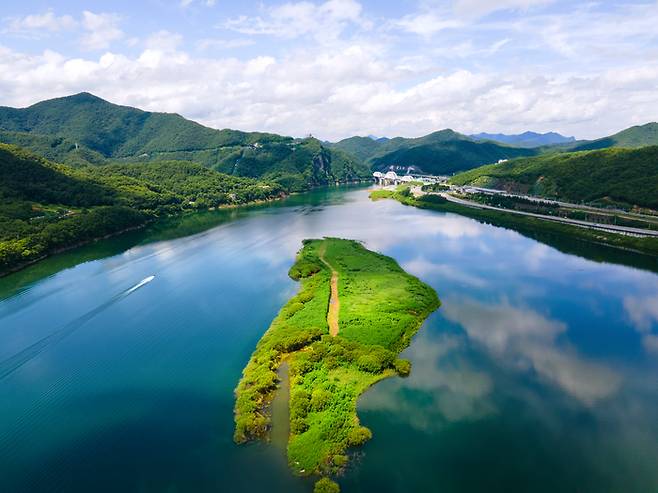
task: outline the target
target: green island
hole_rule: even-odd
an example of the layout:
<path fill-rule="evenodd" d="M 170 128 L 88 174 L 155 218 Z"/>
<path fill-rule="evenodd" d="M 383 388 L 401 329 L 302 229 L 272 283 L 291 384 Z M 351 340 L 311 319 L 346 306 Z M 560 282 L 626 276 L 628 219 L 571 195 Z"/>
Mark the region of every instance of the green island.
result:
<path fill-rule="evenodd" d="M 289 465 L 296 474 L 324 476 L 316 483 L 316 491 L 338 491 L 338 486 L 325 476 L 339 474 L 348 462 L 348 449 L 362 444 L 372 437 L 370 430 L 360 424 L 357 414 L 357 400 L 361 394 L 378 381 L 395 375 L 408 376 L 412 363 L 397 357 L 407 347 L 427 316 L 440 306 L 439 299 L 432 288 L 405 272 L 393 259 L 368 250 L 358 242 L 344 239 L 326 238 L 321 240 L 305 240 L 289 275 L 300 283 L 300 291 L 286 303 L 258 343 L 236 389 L 234 440 L 238 443 L 269 438 L 271 422 L 270 406 L 280 382 L 277 372 L 284 363 L 288 367 L 290 388 L 289 417 L 290 431 L 287 448 Z"/>
<path fill-rule="evenodd" d="M 439 195 L 427 195 L 416 198 L 411 193 L 408 187 L 401 186 L 396 190 L 376 190 L 370 193 L 371 200 L 393 199 L 403 204 L 420 208 L 450 212 L 473 218 L 492 225 L 507 227 L 533 238 L 540 236 L 545 240 L 544 236 L 548 235 L 555 238 L 566 237 L 590 243 L 603 245 L 653 256 L 658 256 L 658 239 L 652 238 L 628 236 L 605 231 L 593 230 L 516 214 L 499 211 L 473 208 L 448 201 Z"/>

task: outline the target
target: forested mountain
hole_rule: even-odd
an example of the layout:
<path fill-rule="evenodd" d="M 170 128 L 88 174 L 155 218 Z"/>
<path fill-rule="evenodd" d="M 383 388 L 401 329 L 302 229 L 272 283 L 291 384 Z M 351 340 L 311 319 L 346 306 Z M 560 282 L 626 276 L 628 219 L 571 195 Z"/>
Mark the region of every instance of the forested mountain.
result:
<path fill-rule="evenodd" d="M 340 152 L 333 152 L 315 139 L 294 139 L 273 134 L 212 129 L 186 119 L 177 114 L 155 113 L 113 104 L 88 93 L 80 94 L 41 102 L 24 109 L 0 107 L 0 141 L 20 145 L 51 159 L 76 165 L 81 163 L 102 164 L 109 161 L 138 162 L 181 160 L 193 162 L 236 176 L 254 177 L 279 180 L 293 190 L 340 181 L 348 181 L 369 175 L 369 171 L 359 160 Z"/>
<path fill-rule="evenodd" d="M 230 130 L 215 130 L 186 119 L 176 114 L 146 112 L 135 108 L 115 105 L 87 92 L 41 102 L 24 109 L 0 108 L 0 127 L 5 130 L 63 137 L 99 153 L 107 158 L 133 157 L 145 153 L 202 150 L 233 145 L 250 144 L 260 141 L 282 140 L 286 138 L 269 134 L 247 133 Z"/>
<path fill-rule="evenodd" d="M 579 151 L 601 149 L 614 147 L 635 148 L 658 145 L 658 123 L 649 123 L 644 125 L 631 127 L 611 136 L 592 141 L 580 142 L 573 146 L 568 149 L 574 151 Z"/>
<path fill-rule="evenodd" d="M 327 143 L 327 145 L 335 149 L 339 149 L 352 155 L 364 162 L 385 148 L 385 144 L 389 140 L 381 140 L 368 137 L 354 136 L 342 140 L 336 143 Z"/>
<path fill-rule="evenodd" d="M 566 137 L 558 133 L 552 132 L 542 134 L 529 131 L 516 135 L 496 134 L 482 133 L 471 135 L 471 138 L 480 141 L 487 140 L 509 145 L 532 148 L 550 145 L 571 143 L 577 140 L 573 137 Z"/>
<path fill-rule="evenodd" d="M 31 151 L 51 161 L 61 163 L 66 163 L 75 166 L 90 164 L 96 165 L 105 164 L 109 161 L 101 154 L 66 138 L 50 135 L 45 135 L 23 132 L 17 132 L 0 130 L 0 143 L 12 144 Z"/>
<path fill-rule="evenodd" d="M 375 140 L 365 137 L 354 137 L 335 143 L 333 147 L 346 151 L 362 159 L 375 170 L 385 170 L 392 166 L 413 167 L 427 174 L 449 174 L 505 159 L 537 154 L 537 150 L 512 147 L 490 142 L 477 142 L 466 136 L 448 129 L 417 138 L 404 138 L 398 137 L 386 140 Z"/>
<path fill-rule="evenodd" d="M 0 144 L 0 273 L 58 250 L 137 226 L 156 216 L 188 209 L 206 208 L 226 204 L 239 204 L 278 196 L 284 191 L 279 184 L 225 175 L 197 164 L 186 162 L 162 162 L 74 167 L 52 163 L 18 147 Z"/>
<path fill-rule="evenodd" d="M 452 182 L 459 185 L 469 184 L 553 198 L 559 198 L 567 201 L 606 204 L 632 205 L 658 210 L 658 145 L 636 149 L 608 149 L 583 152 L 554 154 L 530 158 L 523 158 L 499 164 L 485 166 L 459 174 L 452 178 Z"/>

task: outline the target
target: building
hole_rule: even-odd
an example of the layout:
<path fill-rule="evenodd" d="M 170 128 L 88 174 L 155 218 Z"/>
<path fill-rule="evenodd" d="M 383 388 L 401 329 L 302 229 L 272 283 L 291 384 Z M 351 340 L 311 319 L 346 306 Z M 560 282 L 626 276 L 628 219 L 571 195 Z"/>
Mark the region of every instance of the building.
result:
<path fill-rule="evenodd" d="M 384 185 L 396 185 L 402 182 L 402 178 L 398 177 L 397 173 L 393 171 L 389 171 L 384 174 L 378 171 L 373 173 L 373 177 L 377 183 Z"/>

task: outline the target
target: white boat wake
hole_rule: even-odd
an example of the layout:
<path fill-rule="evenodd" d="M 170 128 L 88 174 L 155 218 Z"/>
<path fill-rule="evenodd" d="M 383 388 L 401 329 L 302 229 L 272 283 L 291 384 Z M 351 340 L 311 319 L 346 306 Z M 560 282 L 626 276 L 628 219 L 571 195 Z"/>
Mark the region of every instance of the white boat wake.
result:
<path fill-rule="evenodd" d="M 114 296 L 104 303 L 71 321 L 63 327 L 46 336 L 14 355 L 0 362 L 0 381 L 37 356 L 47 348 L 61 341 L 97 315 L 111 306 L 154 280 L 156 276 L 152 275 L 147 277 L 132 287 Z"/>
<path fill-rule="evenodd" d="M 134 286 L 130 288 L 125 292 L 124 291 L 124 296 L 130 294 L 140 288 L 149 283 L 155 279 L 155 275 L 152 275 L 144 279 Z"/>

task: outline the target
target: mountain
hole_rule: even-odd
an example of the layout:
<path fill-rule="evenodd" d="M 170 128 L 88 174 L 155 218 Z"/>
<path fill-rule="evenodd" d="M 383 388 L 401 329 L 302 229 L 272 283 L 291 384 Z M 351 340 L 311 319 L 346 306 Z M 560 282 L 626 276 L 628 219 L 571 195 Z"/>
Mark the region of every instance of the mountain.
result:
<path fill-rule="evenodd" d="M 44 135 L 22 132 L 16 132 L 0 130 L 0 142 L 15 145 L 25 149 L 29 149 L 35 153 L 45 158 L 54 162 L 62 163 L 66 162 L 72 165 L 79 166 L 91 164 L 96 165 L 106 164 L 108 161 L 106 157 L 99 153 L 79 144 L 72 140 L 52 135 Z"/>
<path fill-rule="evenodd" d="M 626 149 L 616 148 L 583 152 L 555 154 L 514 160 L 499 164 L 485 166 L 456 175 L 452 179 L 453 183 L 459 185 L 469 184 L 540 196 L 562 199 L 568 201 L 643 207 L 658 210 L 658 146 L 650 146 L 637 149 Z"/>
<path fill-rule="evenodd" d="M 159 162 L 132 164 L 112 164 L 104 166 L 87 166 L 79 168 L 54 163 L 15 146 L 0 144 L 0 274 L 54 252 L 141 225 L 158 215 L 230 204 L 237 204 L 277 197 L 284 191 L 278 184 L 246 178 L 228 176 L 194 163 L 178 162 Z"/>
<path fill-rule="evenodd" d="M 201 150 L 239 144 L 251 144 L 260 140 L 281 140 L 279 136 L 257 133 L 251 134 L 229 130 L 217 131 L 188 120 L 176 114 L 146 112 L 135 108 L 116 105 L 88 93 L 74 95 L 40 102 L 23 109 L 0 107 L 0 128 L 7 131 L 22 132 L 44 135 L 54 135 L 66 138 L 99 153 L 107 158 L 133 157 L 144 153 Z"/>
<path fill-rule="evenodd" d="M 502 145 L 492 142 L 477 142 L 468 137 L 448 129 L 417 138 L 404 138 L 400 137 L 384 140 L 373 140 L 367 137 L 351 137 L 331 145 L 331 147 L 343 150 L 362 160 L 374 170 L 399 169 L 403 171 L 412 166 L 418 171 L 430 174 L 450 174 L 501 160 L 538 154 L 536 150 L 518 148 Z"/>
<path fill-rule="evenodd" d="M 23 109 L 0 107 L 0 141 L 21 145 L 50 158 L 73 164 L 87 163 L 100 164 L 107 161 L 140 162 L 171 160 L 191 161 L 232 175 L 280 180 L 297 190 L 338 181 L 348 181 L 369 175 L 369 170 L 358 160 L 342 152 L 334 153 L 315 139 L 295 139 L 274 134 L 254 132 L 250 133 L 227 129 L 219 130 L 209 128 L 175 114 L 147 112 L 131 107 L 116 105 L 88 93 L 81 93 L 76 95 L 44 101 Z"/>
<path fill-rule="evenodd" d="M 528 131 L 517 135 L 496 134 L 482 133 L 469 136 L 478 141 L 487 140 L 514 146 L 532 148 L 550 145 L 571 143 L 577 140 L 573 137 L 567 137 L 563 136 L 558 133 L 552 132 L 542 134 Z"/>
<path fill-rule="evenodd" d="M 365 137 L 356 136 L 344 139 L 336 143 L 328 143 L 329 146 L 335 149 L 339 149 L 355 157 L 364 162 L 379 151 L 383 147 L 384 141 L 375 140 L 370 137 Z"/>
<path fill-rule="evenodd" d="M 658 145 L 658 123 L 650 123 L 640 126 L 634 126 L 608 137 L 591 141 L 581 142 L 569 149 L 573 151 L 580 151 L 600 149 L 615 147 L 632 148 L 638 148 L 646 146 L 653 146 Z"/>

